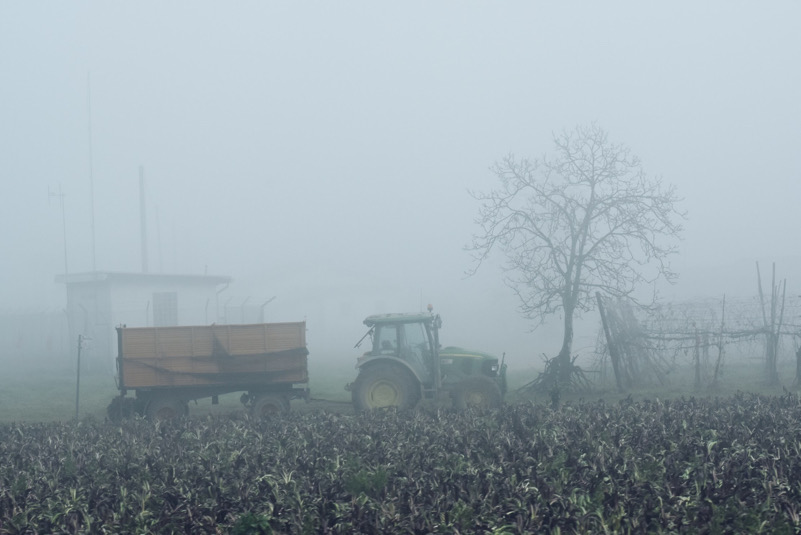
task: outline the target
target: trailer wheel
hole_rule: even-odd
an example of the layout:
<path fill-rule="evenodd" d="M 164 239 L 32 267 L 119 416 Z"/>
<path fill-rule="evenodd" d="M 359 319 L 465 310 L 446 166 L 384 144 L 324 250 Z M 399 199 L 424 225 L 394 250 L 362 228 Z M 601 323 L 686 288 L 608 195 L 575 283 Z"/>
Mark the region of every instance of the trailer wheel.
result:
<path fill-rule="evenodd" d="M 453 393 L 454 406 L 459 409 L 463 410 L 469 408 L 492 408 L 500 406 L 502 399 L 501 391 L 497 383 L 488 377 L 482 376 L 470 377 L 458 384 Z"/>
<path fill-rule="evenodd" d="M 285 396 L 278 394 L 262 394 L 257 396 L 251 407 L 251 415 L 255 418 L 263 418 L 273 416 L 281 413 L 285 413 L 289 411 L 290 407 L 289 401 Z"/>
<path fill-rule="evenodd" d="M 352 390 L 352 399 L 357 410 L 368 410 L 392 407 L 396 407 L 400 409 L 406 409 L 415 406 L 419 400 L 419 392 L 415 379 L 405 370 L 393 365 L 383 364 L 375 364 L 361 371 Z"/>
<path fill-rule="evenodd" d="M 137 411 L 137 400 L 133 398 L 129 398 L 122 396 L 114 397 L 107 408 L 107 415 L 110 421 L 114 423 L 119 423 L 123 420 L 134 416 Z"/>
<path fill-rule="evenodd" d="M 188 404 L 182 400 L 175 398 L 166 398 L 155 398 L 150 401 L 147 406 L 146 415 L 150 418 L 156 420 L 168 420 L 177 418 L 188 415 Z"/>

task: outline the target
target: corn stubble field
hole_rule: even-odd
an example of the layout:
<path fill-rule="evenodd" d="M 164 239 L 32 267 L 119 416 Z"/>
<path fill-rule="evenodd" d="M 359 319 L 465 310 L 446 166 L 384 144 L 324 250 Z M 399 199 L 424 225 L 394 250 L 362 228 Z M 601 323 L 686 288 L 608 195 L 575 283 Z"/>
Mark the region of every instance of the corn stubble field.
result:
<path fill-rule="evenodd" d="M 427 407 L 411 412 L 382 411 L 366 414 L 309 409 L 258 422 L 237 411 L 158 423 L 133 418 L 118 426 L 94 417 L 75 422 L 0 424 L 0 533 L 422 533 L 519 532 L 604 533 L 797 533 L 801 528 L 801 402 L 795 393 L 771 396 L 741 393 L 721 398 L 682 397 L 664 400 L 568 401 L 557 407 L 544 401 L 517 401 L 494 411 L 461 413 L 445 408 Z"/>

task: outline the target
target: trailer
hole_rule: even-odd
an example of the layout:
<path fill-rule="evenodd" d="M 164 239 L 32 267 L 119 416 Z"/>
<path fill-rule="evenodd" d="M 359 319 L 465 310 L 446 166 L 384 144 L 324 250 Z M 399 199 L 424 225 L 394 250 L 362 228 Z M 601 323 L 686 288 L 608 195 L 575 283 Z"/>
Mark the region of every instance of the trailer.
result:
<path fill-rule="evenodd" d="M 117 386 L 121 394 L 114 398 L 108 408 L 108 416 L 114 421 L 135 414 L 163 420 L 188 414 L 188 402 L 209 397 L 215 405 L 219 395 L 243 391 L 241 402 L 256 416 L 288 411 L 291 399 L 309 398 L 308 371 L 305 322 L 255 324 L 129 328 L 123 325 L 118 328 Z M 133 391 L 134 397 L 126 396 Z"/>

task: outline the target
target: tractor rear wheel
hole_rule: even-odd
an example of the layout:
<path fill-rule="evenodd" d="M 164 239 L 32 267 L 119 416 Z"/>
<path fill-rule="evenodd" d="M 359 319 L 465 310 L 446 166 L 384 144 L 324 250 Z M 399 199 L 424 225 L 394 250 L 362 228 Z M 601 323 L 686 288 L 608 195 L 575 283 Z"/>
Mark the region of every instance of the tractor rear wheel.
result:
<path fill-rule="evenodd" d="M 261 394 L 256 397 L 250 409 L 251 415 L 255 418 L 263 418 L 268 417 L 289 411 L 290 407 L 289 401 L 285 396 L 278 394 Z"/>
<path fill-rule="evenodd" d="M 397 366 L 388 364 L 374 364 L 360 372 L 353 389 L 352 394 L 354 405 L 357 410 L 368 410 L 392 407 L 403 409 L 414 407 L 420 399 L 419 391 L 416 379 L 407 371 Z"/>
<path fill-rule="evenodd" d="M 482 376 L 470 377 L 458 384 L 453 393 L 454 406 L 459 409 L 476 408 L 486 409 L 500 406 L 502 399 L 501 390 L 495 381 L 488 377 Z"/>

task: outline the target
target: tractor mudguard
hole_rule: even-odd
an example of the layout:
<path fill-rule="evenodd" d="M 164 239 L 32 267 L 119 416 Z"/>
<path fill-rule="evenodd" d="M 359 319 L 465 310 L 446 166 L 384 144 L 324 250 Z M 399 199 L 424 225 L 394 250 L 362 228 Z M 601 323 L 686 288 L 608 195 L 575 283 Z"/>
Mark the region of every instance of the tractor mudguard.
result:
<path fill-rule="evenodd" d="M 420 385 L 424 384 L 423 379 L 417 371 L 405 361 L 399 358 L 391 356 L 377 356 L 371 357 L 369 356 L 362 359 L 358 362 L 356 367 L 360 370 L 364 368 L 377 363 L 390 362 L 403 368 L 410 372 Z"/>

